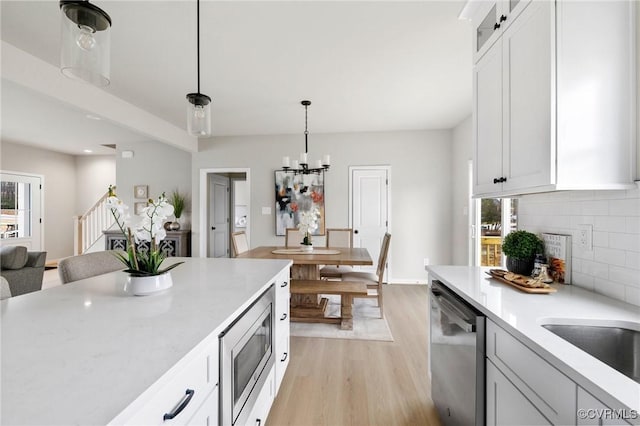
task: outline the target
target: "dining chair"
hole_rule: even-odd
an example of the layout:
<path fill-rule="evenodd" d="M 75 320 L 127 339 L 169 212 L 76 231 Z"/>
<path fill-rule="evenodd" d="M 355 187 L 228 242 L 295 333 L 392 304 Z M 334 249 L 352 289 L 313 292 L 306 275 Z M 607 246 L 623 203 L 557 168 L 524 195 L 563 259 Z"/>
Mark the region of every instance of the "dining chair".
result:
<path fill-rule="evenodd" d="M 240 231 L 232 233 L 232 242 L 234 253 L 234 257 L 249 250 L 249 247 L 245 231 Z"/>
<path fill-rule="evenodd" d="M 61 283 L 65 284 L 87 278 L 120 270 L 126 269 L 126 267 L 114 253 L 115 251 L 108 250 L 106 251 L 94 252 L 65 258 L 59 261 L 58 266 L 58 273 Z M 122 254 L 126 255 L 125 252 L 119 251 Z"/>
<path fill-rule="evenodd" d="M 367 285 L 367 296 L 354 296 L 357 297 L 377 298 L 380 314 L 381 318 L 384 316 L 383 311 L 383 292 L 382 287 L 389 248 L 391 236 L 389 233 L 385 233 L 381 246 L 376 273 L 361 272 L 359 271 L 342 274 L 342 281 L 356 281 L 365 282 Z"/>
<path fill-rule="evenodd" d="M 351 248 L 353 245 L 353 228 L 326 228 L 326 247 L 340 247 Z M 320 277 L 326 279 L 340 279 L 343 273 L 353 272 L 353 267 L 346 265 L 324 265 L 320 270 Z"/>
<path fill-rule="evenodd" d="M 305 237 L 303 235 L 298 228 L 286 228 L 285 241 L 285 246 L 288 247 L 300 248 L 300 245 Z"/>

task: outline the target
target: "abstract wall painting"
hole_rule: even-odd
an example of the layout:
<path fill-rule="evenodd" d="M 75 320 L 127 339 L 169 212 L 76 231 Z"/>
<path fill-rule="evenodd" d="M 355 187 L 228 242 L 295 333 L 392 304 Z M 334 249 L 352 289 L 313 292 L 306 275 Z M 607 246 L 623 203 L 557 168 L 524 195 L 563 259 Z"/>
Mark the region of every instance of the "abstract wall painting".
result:
<path fill-rule="evenodd" d="M 325 210 L 324 173 L 316 174 L 298 174 L 286 173 L 282 171 L 275 171 L 275 190 L 276 204 L 275 209 L 276 215 L 276 235 L 280 236 L 284 236 L 286 232 L 286 228 L 297 228 L 301 212 L 317 208 L 320 213 L 320 217 L 318 229 L 312 235 L 325 235 Z"/>

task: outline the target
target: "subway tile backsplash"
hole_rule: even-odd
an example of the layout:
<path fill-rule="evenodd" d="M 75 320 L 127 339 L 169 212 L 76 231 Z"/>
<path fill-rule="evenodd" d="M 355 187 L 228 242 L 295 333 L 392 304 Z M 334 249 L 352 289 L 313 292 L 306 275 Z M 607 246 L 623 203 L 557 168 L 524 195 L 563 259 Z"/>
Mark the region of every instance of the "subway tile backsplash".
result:
<path fill-rule="evenodd" d="M 538 234 L 546 232 L 572 235 L 572 284 L 580 286 L 607 296 L 640 306 L 640 187 L 624 191 L 570 191 L 528 195 L 520 197 L 518 217 L 519 229 L 525 229 Z M 578 245 L 578 227 L 581 223 L 593 225 L 592 250 L 585 250 Z"/>

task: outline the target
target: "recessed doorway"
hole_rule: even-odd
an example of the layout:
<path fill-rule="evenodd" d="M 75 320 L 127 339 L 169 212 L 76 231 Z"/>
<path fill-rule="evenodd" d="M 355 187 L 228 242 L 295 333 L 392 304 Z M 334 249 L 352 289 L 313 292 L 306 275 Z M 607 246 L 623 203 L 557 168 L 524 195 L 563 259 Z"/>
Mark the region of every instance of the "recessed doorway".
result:
<path fill-rule="evenodd" d="M 247 238 L 250 242 L 250 170 L 242 168 L 216 168 L 214 169 L 200 169 L 200 235 L 204 236 L 200 240 L 200 257 L 233 257 L 230 241 L 231 233 L 242 230 L 247 233 Z"/>

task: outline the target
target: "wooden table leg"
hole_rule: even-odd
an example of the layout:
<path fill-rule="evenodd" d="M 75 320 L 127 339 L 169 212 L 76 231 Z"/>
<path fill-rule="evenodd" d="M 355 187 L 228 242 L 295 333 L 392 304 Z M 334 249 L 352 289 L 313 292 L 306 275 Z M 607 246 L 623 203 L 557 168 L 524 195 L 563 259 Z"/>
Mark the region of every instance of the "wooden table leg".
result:
<path fill-rule="evenodd" d="M 347 295 L 343 294 L 341 297 L 341 330 L 353 330 L 353 313 L 352 315 L 353 295 Z"/>
<path fill-rule="evenodd" d="M 300 294 L 292 293 L 290 299 L 290 313 L 292 321 L 318 321 L 325 318 L 325 311 L 328 304 L 328 298 L 323 298 L 318 294 Z M 302 280 L 319 280 L 320 278 L 318 265 L 294 264 L 291 269 L 291 278 Z"/>
<path fill-rule="evenodd" d="M 319 269 L 317 265 L 295 264 L 291 266 L 291 279 L 306 280 L 316 280 L 320 279 L 319 273 Z M 291 307 L 319 308 L 322 302 L 318 294 L 291 294 Z M 324 315 L 324 309 L 321 314 Z"/>

